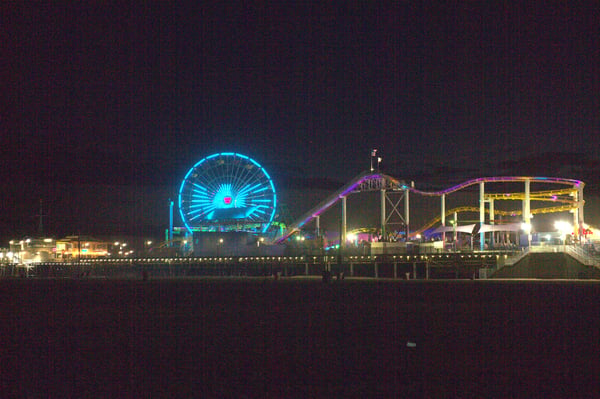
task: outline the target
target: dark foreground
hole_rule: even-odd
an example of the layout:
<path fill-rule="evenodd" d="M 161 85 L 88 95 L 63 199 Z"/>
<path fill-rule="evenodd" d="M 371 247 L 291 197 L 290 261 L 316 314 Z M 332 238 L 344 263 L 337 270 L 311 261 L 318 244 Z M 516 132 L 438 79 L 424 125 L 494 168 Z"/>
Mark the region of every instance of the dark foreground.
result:
<path fill-rule="evenodd" d="M 276 397 L 600 397 L 600 282 L 399 281 L 345 280 L 323 284 L 319 280 L 205 279 L 136 281 L 0 279 L 0 390 L 2 397 Z"/>

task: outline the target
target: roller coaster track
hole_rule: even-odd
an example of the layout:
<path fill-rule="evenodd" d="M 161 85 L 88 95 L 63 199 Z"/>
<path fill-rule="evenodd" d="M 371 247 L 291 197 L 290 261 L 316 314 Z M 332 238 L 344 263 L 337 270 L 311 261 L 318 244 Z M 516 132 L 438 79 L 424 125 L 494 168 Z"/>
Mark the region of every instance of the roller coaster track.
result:
<path fill-rule="evenodd" d="M 571 179 L 548 177 L 509 176 L 491 177 L 485 177 L 472 179 L 440 191 L 422 191 L 409 186 L 402 181 L 385 174 L 367 171 L 360 174 L 306 213 L 293 223 L 283 232 L 274 238 L 273 242 L 280 243 L 301 229 L 308 222 L 315 219 L 342 198 L 354 192 L 381 190 L 406 191 L 425 196 L 440 196 L 453 193 L 471 186 L 482 183 L 523 182 L 529 182 L 559 184 L 570 186 L 564 189 L 533 192 L 530 195 L 530 200 L 559 202 L 569 204 L 567 205 L 547 208 L 532 209 L 532 213 L 547 213 L 575 209 L 578 205 L 577 201 L 558 197 L 564 195 L 570 195 L 582 189 L 586 185 L 582 181 Z M 525 199 L 524 194 L 518 193 L 508 193 L 506 194 L 487 194 L 486 199 Z M 461 207 L 446 212 L 450 214 L 456 212 L 479 212 L 479 208 L 469 207 Z M 411 235 L 416 235 L 434 225 L 442 217 L 438 217 Z M 506 214 L 519 215 L 521 211 L 507 211 Z M 505 211 L 496 211 L 497 215 Z"/>
<path fill-rule="evenodd" d="M 541 183 L 547 183 L 568 185 L 574 187 L 570 190 L 575 190 L 575 187 L 579 188 L 583 188 L 585 184 L 582 181 L 571 179 L 548 177 L 538 177 L 516 176 L 503 176 L 499 177 L 483 177 L 469 180 L 443 190 L 429 192 L 415 189 L 410 187 L 410 191 L 425 196 L 439 196 L 452 193 L 480 183 L 520 182 L 525 182 L 527 181 Z"/>
<path fill-rule="evenodd" d="M 390 190 L 402 190 L 408 188 L 403 182 L 388 175 L 367 171 L 360 174 L 332 194 L 316 206 L 304 214 L 296 221 L 287 227 L 286 231 L 274 238 L 273 242 L 280 243 L 301 229 L 307 223 L 316 218 L 331 207 L 341 199 L 352 193 L 364 191 L 374 191 L 383 189 Z"/>
<path fill-rule="evenodd" d="M 549 207 L 533 209 L 531 211 L 532 214 L 543 214 L 548 213 L 568 211 L 575 208 L 577 206 L 570 206 L 566 205 L 564 206 Z M 479 213 L 479 207 L 463 206 L 464 207 L 459 207 L 446 211 L 446 217 L 456 213 L 467 213 L 465 212 Z M 432 227 L 437 223 L 441 221 L 441 216 L 437 216 L 429 221 L 429 222 L 417 230 L 411 233 L 410 236 L 415 236 Z M 499 210 L 495 210 L 493 214 L 502 215 L 514 216 L 522 214 L 522 210 L 507 211 Z M 485 212 L 489 214 L 489 209 L 485 209 Z"/>

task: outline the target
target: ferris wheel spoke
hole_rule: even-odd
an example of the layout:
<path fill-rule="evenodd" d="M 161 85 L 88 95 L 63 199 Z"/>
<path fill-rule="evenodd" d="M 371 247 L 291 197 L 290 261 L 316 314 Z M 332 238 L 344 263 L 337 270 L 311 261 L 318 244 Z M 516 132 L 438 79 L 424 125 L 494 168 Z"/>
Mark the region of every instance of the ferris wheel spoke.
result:
<path fill-rule="evenodd" d="M 247 187 L 251 184 L 255 183 L 255 182 L 260 180 L 262 176 L 258 173 L 261 172 L 256 168 L 252 168 L 255 169 L 251 171 L 246 169 L 239 177 L 236 182 L 236 190 L 240 191 L 242 189 Z"/>
<path fill-rule="evenodd" d="M 207 191 L 206 187 L 204 187 L 200 185 L 197 183 L 192 183 L 193 186 L 197 188 L 198 189 L 193 191 L 203 192 L 207 192 Z"/>
<path fill-rule="evenodd" d="M 189 230 L 202 227 L 211 230 L 219 229 L 219 223 L 227 222 L 229 226 L 238 225 L 237 229 L 253 229 L 260 228 L 264 233 L 274 219 L 276 200 L 275 188 L 269 175 L 258 163 L 247 156 L 235 153 L 217 153 L 204 158 L 194 165 L 186 174 L 179 190 L 179 204 L 181 217 L 184 224 Z"/>

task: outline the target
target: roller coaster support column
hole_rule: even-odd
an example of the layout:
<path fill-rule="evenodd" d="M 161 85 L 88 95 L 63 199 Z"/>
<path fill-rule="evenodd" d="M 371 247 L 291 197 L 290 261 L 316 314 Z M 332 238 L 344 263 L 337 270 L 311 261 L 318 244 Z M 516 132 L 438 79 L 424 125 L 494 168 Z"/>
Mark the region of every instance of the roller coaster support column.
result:
<path fill-rule="evenodd" d="M 387 190 L 383 189 L 380 192 L 380 209 L 381 231 L 381 236 L 383 241 L 387 241 L 386 236 L 386 209 L 385 204 L 386 206 L 386 191 Z"/>
<path fill-rule="evenodd" d="M 453 245 L 455 250 L 457 249 L 456 247 L 457 235 L 457 231 L 456 229 L 458 225 L 458 213 L 456 212 L 454 212 L 453 229 Z"/>
<path fill-rule="evenodd" d="M 345 247 L 347 234 L 346 235 L 347 221 L 346 223 L 347 215 L 347 200 L 346 196 L 342 196 L 344 197 L 341 197 L 342 201 L 342 218 L 341 222 L 340 243 L 340 249 L 344 247 Z"/>
<path fill-rule="evenodd" d="M 495 224 L 494 219 L 495 218 L 494 213 L 494 199 L 492 198 L 493 199 L 489 199 L 489 215 L 490 224 L 493 225 Z M 493 230 L 490 234 L 490 248 L 495 247 L 495 233 Z"/>
<path fill-rule="evenodd" d="M 581 235 L 583 231 L 584 227 L 584 207 L 583 192 L 583 188 L 580 184 L 577 188 L 574 199 L 577 205 L 574 214 L 574 224 L 576 231 L 577 239 L 581 240 Z"/>
<path fill-rule="evenodd" d="M 479 183 L 479 196 L 480 218 L 480 228 L 484 226 L 485 220 L 485 210 L 484 193 L 485 195 L 484 187 L 484 183 L 483 181 Z M 484 251 L 485 247 L 485 233 L 481 232 L 480 235 L 480 250 Z"/>
<path fill-rule="evenodd" d="M 524 183 L 524 191 L 525 197 L 523 205 L 523 221 L 528 229 L 528 240 L 529 242 L 531 227 L 531 219 L 530 196 L 530 179 L 526 179 Z"/>
<path fill-rule="evenodd" d="M 405 236 L 405 240 L 407 243 L 409 239 L 410 229 L 410 219 L 409 198 L 409 189 L 407 188 L 404 195 L 405 199 L 404 216 L 406 228 Z M 411 186 L 414 186 L 414 182 L 411 182 Z"/>
<path fill-rule="evenodd" d="M 445 226 L 445 212 L 446 214 L 445 207 L 445 194 L 442 194 L 441 197 L 441 225 L 444 226 Z M 446 231 L 442 232 L 442 239 L 443 247 L 441 248 L 445 249 L 446 237 L 446 233 L 444 232 Z"/>
<path fill-rule="evenodd" d="M 525 196 L 523 210 L 523 214 L 524 222 L 528 224 L 530 223 L 531 216 L 530 201 L 530 180 L 526 178 L 525 183 L 524 192 Z"/>

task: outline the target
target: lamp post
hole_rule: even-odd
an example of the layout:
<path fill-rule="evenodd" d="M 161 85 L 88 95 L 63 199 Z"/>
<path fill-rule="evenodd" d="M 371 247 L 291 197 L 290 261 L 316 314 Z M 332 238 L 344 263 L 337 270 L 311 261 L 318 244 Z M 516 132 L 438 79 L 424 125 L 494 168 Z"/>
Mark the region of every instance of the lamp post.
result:
<path fill-rule="evenodd" d="M 224 241 L 223 238 L 219 238 L 218 242 L 217 243 L 217 257 L 221 256 L 220 255 L 220 248 Z"/>
<path fill-rule="evenodd" d="M 264 243 L 264 237 L 260 237 L 256 242 L 257 246 L 257 251 L 258 255 L 261 255 L 262 253 L 260 247 L 261 247 L 261 243 Z"/>

